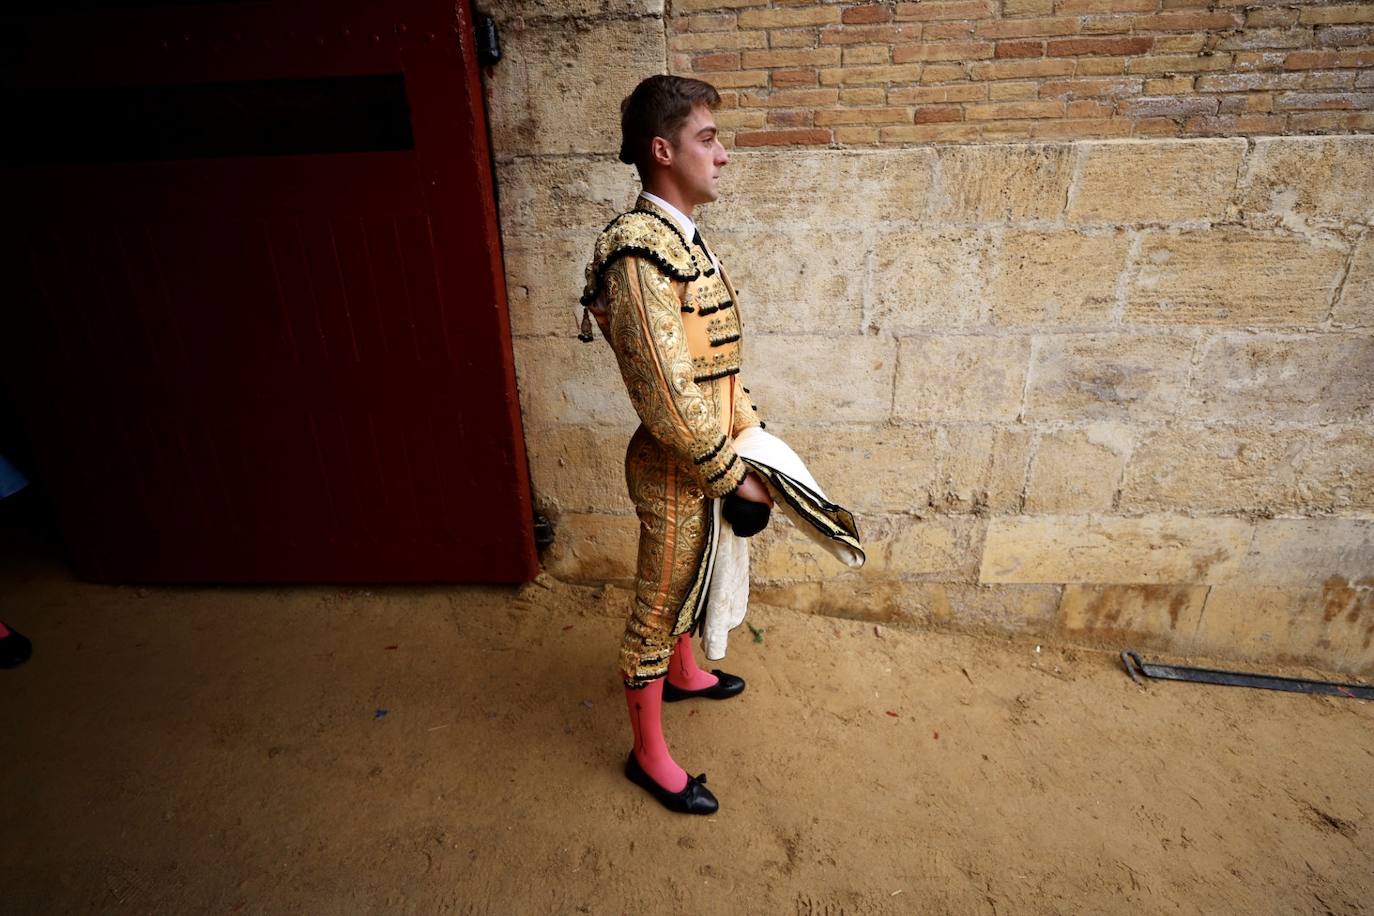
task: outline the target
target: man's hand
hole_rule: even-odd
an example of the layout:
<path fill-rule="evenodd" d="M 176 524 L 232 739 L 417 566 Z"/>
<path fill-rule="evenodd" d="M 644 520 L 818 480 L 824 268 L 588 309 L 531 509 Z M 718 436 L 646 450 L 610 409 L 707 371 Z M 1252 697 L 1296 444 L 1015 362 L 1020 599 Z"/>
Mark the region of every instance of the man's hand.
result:
<path fill-rule="evenodd" d="M 774 503 L 766 486 L 757 473 L 750 471 L 734 492 L 742 499 L 770 506 Z"/>

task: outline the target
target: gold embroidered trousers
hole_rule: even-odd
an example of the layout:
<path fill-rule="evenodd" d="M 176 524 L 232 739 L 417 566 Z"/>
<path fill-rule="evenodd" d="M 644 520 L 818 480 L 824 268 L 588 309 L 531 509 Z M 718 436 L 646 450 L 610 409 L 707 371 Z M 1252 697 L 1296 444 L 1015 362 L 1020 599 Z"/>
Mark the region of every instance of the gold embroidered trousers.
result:
<path fill-rule="evenodd" d="M 625 464 L 627 485 L 638 516 L 640 530 L 634 595 L 620 649 L 620 671 L 628 686 L 639 686 L 665 674 L 676 638 L 691 629 L 705 589 L 706 552 L 711 543 L 712 508 L 690 471 L 675 460 L 643 425 L 630 441 Z"/>

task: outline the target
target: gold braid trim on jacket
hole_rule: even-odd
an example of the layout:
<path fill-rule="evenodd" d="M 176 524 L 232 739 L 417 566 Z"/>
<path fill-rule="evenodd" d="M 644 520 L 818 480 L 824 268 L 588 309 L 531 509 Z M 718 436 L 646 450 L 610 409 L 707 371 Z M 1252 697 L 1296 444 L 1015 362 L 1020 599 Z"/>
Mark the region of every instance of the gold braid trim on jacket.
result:
<path fill-rule="evenodd" d="M 719 497 L 735 490 L 747 472 L 719 424 L 715 409 L 694 379 L 693 361 L 688 348 L 681 313 L 682 299 L 678 285 L 652 260 L 635 255 L 613 259 L 602 278 L 607 315 L 607 335 L 615 354 L 632 403 L 646 428 L 698 481 L 706 496 Z"/>
<path fill-rule="evenodd" d="M 591 307 L 603 293 L 604 274 L 620 258 L 634 256 L 647 259 L 671 279 L 682 282 L 691 282 L 714 269 L 703 253 L 689 243 L 667 217 L 647 210 L 632 210 L 617 216 L 603 231 L 596 241 L 592 260 L 586 267 L 584 291 L 580 300 L 583 306 Z"/>

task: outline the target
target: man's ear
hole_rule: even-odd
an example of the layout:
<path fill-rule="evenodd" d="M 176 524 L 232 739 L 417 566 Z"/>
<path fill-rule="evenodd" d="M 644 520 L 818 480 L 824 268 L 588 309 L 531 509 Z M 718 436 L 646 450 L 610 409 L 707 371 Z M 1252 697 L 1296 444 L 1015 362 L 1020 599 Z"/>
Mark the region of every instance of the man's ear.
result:
<path fill-rule="evenodd" d="M 651 142 L 651 146 L 650 151 L 652 160 L 655 164 L 666 167 L 671 166 L 673 151 L 671 144 L 665 138 L 659 137 L 654 137 Z"/>

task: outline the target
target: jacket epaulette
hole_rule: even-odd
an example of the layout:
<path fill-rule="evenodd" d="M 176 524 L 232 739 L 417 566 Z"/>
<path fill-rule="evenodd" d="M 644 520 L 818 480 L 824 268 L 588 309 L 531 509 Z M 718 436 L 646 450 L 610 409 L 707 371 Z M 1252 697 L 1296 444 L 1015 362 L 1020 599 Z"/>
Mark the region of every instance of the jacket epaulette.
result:
<path fill-rule="evenodd" d="M 600 295 L 603 275 L 618 259 L 628 256 L 641 257 L 653 264 L 670 279 L 682 282 L 692 282 L 712 269 L 706 257 L 686 240 L 679 229 L 667 218 L 649 210 L 636 209 L 619 215 L 607 225 L 596 241 L 592 261 L 587 265 L 585 286 L 580 301 L 583 306 L 590 306 Z"/>

